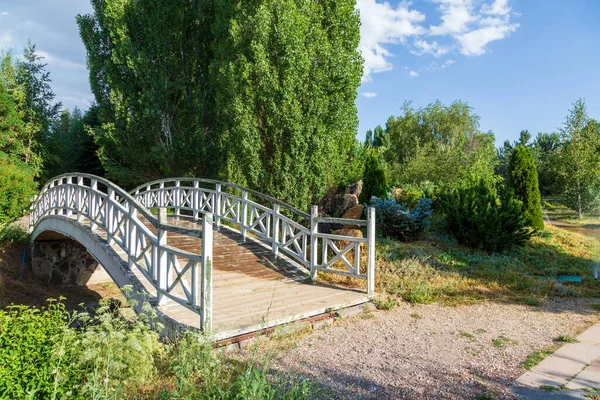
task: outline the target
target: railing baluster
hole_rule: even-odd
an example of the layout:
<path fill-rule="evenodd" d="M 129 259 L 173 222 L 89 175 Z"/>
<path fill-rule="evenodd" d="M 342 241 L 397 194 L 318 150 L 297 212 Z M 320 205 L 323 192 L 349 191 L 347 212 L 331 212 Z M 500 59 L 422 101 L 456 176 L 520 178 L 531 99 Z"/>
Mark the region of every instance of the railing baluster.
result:
<path fill-rule="evenodd" d="M 212 209 L 214 212 L 215 225 L 217 230 L 218 230 L 220 226 L 221 216 L 221 184 L 216 184 L 215 189 L 215 194 L 213 197 L 213 205 Z"/>
<path fill-rule="evenodd" d="M 199 215 L 199 201 L 198 203 L 199 197 L 199 182 L 194 180 L 193 185 L 192 202 L 193 216 L 194 220 L 197 220 Z"/>
<path fill-rule="evenodd" d="M 272 251 L 275 257 L 277 257 L 279 249 L 279 230 L 280 220 L 279 215 L 280 206 L 277 204 L 273 204 L 273 234 Z"/>

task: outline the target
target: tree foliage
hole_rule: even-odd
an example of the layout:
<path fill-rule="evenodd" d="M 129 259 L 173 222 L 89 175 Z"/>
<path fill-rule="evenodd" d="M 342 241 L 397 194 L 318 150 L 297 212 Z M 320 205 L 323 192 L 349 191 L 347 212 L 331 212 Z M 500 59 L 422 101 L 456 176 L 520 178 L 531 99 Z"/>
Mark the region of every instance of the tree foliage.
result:
<path fill-rule="evenodd" d="M 594 211 L 599 206 L 600 182 L 600 128 L 599 123 L 587 116 L 586 105 L 584 99 L 578 99 L 573 105 L 560 132 L 563 143 L 559 151 L 558 175 L 564 201 L 567 206 L 578 212 L 580 218 L 587 212 Z"/>
<path fill-rule="evenodd" d="M 560 147 L 562 144 L 560 136 L 557 132 L 549 133 L 539 132 L 531 147 L 534 157 L 538 173 L 539 187 L 542 196 L 560 193 L 560 190 L 557 178 L 558 174 L 558 166 L 559 160 L 558 156 Z"/>
<path fill-rule="evenodd" d="M 389 138 L 389 145 L 385 153 L 385 158 L 392 167 L 392 179 L 397 184 L 417 184 L 424 181 L 429 181 L 441 187 L 452 187 L 466 185 L 470 182 L 482 179 L 491 183 L 495 181 L 494 170 L 496 159 L 494 144 L 494 135 L 490 132 L 486 133 L 479 131 L 479 118 L 466 103 L 458 101 L 446 106 L 438 101 L 424 108 L 414 109 L 409 102 L 403 105 L 403 115 L 389 118 L 385 129 Z"/>
<path fill-rule="evenodd" d="M 536 167 L 531 150 L 523 145 L 519 145 L 513 150 L 510 160 L 507 173 L 508 177 L 507 184 L 513 190 L 515 198 L 521 201 L 524 207 L 524 218 L 526 224 L 536 230 L 543 230 L 544 225 L 541 208 L 541 198 L 538 183 L 538 176 Z"/>
<path fill-rule="evenodd" d="M 357 50 L 360 24 L 354 0 L 332 1 L 285 0 L 276 3 L 264 0 L 241 1 L 207 0 L 144 1 L 92 0 L 94 14 L 77 17 L 81 35 L 87 50 L 91 85 L 98 104 L 102 127 L 95 135 L 102 161 L 110 177 L 121 183 L 136 182 L 164 176 L 183 175 L 219 177 L 267 193 L 303 208 L 343 177 L 355 146 L 357 119 L 354 101 L 362 72 L 362 60 Z"/>

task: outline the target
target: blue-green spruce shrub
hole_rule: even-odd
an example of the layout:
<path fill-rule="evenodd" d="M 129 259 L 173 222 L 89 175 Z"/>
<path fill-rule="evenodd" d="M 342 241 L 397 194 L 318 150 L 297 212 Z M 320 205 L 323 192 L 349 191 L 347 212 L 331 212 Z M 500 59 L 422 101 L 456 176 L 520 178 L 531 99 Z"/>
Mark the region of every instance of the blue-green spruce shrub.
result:
<path fill-rule="evenodd" d="M 410 210 L 403 204 L 399 204 L 393 199 L 382 199 L 375 197 L 371 198 L 370 206 L 376 208 L 376 224 L 377 230 L 382 236 L 392 238 L 398 239 L 402 241 L 409 241 L 414 240 L 421 236 L 429 226 L 431 214 L 432 214 L 432 199 L 421 198 L 414 207 Z"/>

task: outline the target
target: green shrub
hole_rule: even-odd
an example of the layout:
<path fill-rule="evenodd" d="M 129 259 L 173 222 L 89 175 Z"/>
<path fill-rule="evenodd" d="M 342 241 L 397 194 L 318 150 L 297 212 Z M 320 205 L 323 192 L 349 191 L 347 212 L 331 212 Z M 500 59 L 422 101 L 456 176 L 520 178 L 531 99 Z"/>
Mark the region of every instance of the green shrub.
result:
<path fill-rule="evenodd" d="M 455 236 L 458 242 L 475 249 L 482 249 L 493 252 L 503 250 L 515 245 L 524 245 L 533 233 L 527 228 L 523 213 L 522 203 L 514 198 L 508 191 L 502 190 L 499 196 L 483 182 L 475 186 L 457 190 L 443 196 L 442 205 L 446 220 L 446 226 L 449 232 Z"/>
<path fill-rule="evenodd" d="M 0 310 L 0 398 L 24 399 L 25 398 L 40 399 L 70 397 L 75 395 L 78 390 L 73 390 L 75 376 L 71 366 L 71 355 L 66 345 L 71 337 L 68 326 L 68 315 L 62 303 L 52 301 L 45 307 L 40 309 L 23 306 L 10 306 L 5 310 Z"/>
<path fill-rule="evenodd" d="M 432 213 L 431 204 L 431 199 L 420 199 L 417 204 L 412 210 L 408 210 L 404 205 L 398 204 L 395 200 L 391 199 L 383 200 L 373 196 L 369 205 L 376 208 L 376 222 L 377 230 L 382 236 L 386 237 L 395 238 L 404 241 L 409 241 L 417 238 L 422 235 L 429 225 L 429 220 Z"/>
<path fill-rule="evenodd" d="M 526 224 L 536 230 L 544 230 L 544 225 L 541 207 L 541 197 L 538 182 L 538 174 L 531 150 L 523 146 L 517 146 L 513 151 L 509 162 L 507 174 L 507 183 L 514 193 L 514 197 L 522 202 L 524 207 L 524 216 Z"/>
<path fill-rule="evenodd" d="M 387 185 L 384 171 L 382 167 L 380 166 L 378 158 L 374 150 L 371 150 L 367 156 L 363 176 L 363 186 L 359 201 L 362 203 L 366 203 L 370 201 L 373 196 L 380 198 L 384 198 L 387 197 L 388 186 Z"/>
<path fill-rule="evenodd" d="M 403 298 L 408 302 L 414 304 L 427 304 L 431 303 L 435 300 L 433 290 L 427 283 L 421 283 L 416 285 L 412 288 L 407 291 L 403 294 Z"/>
<path fill-rule="evenodd" d="M 392 191 L 392 196 L 397 203 L 405 206 L 409 209 L 415 207 L 421 198 L 425 197 L 423 192 L 418 188 L 411 185 L 407 185 L 403 187 Z"/>
<path fill-rule="evenodd" d="M 31 199 L 36 191 L 36 185 L 34 181 L 34 175 L 32 171 L 24 165 L 10 161 L 7 157 L 0 152 L 0 222 L 5 222 L 13 220 L 21 216 L 25 210 L 29 207 Z"/>

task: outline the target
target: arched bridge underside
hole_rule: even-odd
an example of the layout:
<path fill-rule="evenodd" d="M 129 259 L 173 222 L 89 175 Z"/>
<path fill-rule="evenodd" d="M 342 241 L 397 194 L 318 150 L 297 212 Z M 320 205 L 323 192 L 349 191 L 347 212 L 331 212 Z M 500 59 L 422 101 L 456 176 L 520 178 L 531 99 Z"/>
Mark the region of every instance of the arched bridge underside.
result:
<path fill-rule="evenodd" d="M 316 206 L 307 214 L 263 194 L 228 183 L 210 180 L 181 178 L 156 181 L 141 186 L 129 193 L 103 178 L 85 174 L 68 174 L 54 178 L 43 187 L 33 204 L 30 219 L 33 245 L 48 241 L 69 240 L 80 244 L 102 265 L 119 287 L 132 286 L 134 296 L 149 299 L 156 309 L 169 334 L 180 329 L 191 328 L 201 330 L 219 340 L 322 314 L 331 309 L 338 309 L 366 302 L 373 293 L 374 283 L 375 244 L 374 210 L 368 209 L 367 221 L 319 217 Z M 364 281 L 363 289 L 350 289 L 325 283 L 318 277 L 332 274 Z M 321 233 L 318 226 L 323 223 L 362 229 L 365 238 Z"/>

